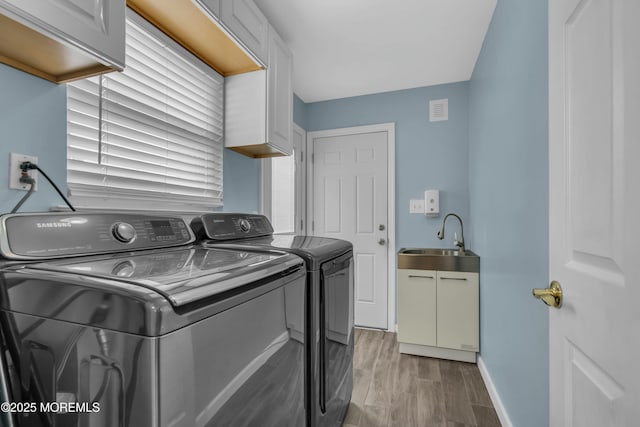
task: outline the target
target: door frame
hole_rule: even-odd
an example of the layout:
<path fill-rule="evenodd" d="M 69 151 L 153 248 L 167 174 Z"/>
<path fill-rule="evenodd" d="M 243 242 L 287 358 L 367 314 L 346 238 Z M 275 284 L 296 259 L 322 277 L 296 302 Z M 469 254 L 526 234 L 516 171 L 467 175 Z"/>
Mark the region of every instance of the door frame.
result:
<path fill-rule="evenodd" d="M 307 233 L 311 235 L 314 231 L 312 227 L 313 221 L 314 181 L 313 144 L 314 138 L 330 137 L 360 134 L 364 133 L 387 132 L 387 189 L 388 193 L 387 210 L 388 221 L 387 226 L 388 233 L 387 238 L 388 245 L 387 262 L 388 273 L 387 278 L 387 331 L 394 332 L 396 331 L 396 253 L 396 226 L 395 213 L 396 209 L 395 184 L 395 122 L 377 124 L 307 132 L 306 148 L 307 162 Z"/>

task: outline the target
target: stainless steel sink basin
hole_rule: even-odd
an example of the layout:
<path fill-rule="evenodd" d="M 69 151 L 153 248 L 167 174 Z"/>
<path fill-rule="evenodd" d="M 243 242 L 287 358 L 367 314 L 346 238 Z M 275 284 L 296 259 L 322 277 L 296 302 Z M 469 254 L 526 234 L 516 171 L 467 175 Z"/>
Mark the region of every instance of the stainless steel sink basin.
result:
<path fill-rule="evenodd" d="M 470 272 L 479 272 L 480 262 L 480 256 L 469 250 L 462 252 L 456 249 L 424 248 L 403 248 L 398 251 L 398 269 L 413 269 Z"/>
<path fill-rule="evenodd" d="M 403 254 L 420 255 L 448 256 L 468 256 L 470 251 L 466 251 L 462 254 L 459 250 L 453 249 L 448 249 L 426 248 L 403 248 L 398 252 Z M 470 253 L 474 255 L 476 254 Z"/>

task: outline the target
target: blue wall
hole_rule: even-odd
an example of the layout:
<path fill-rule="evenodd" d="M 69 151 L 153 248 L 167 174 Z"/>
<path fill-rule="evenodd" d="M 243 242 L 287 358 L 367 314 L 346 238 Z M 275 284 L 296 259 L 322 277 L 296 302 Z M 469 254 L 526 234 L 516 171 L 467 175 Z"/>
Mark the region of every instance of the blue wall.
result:
<path fill-rule="evenodd" d="M 295 93 L 293 96 L 293 121 L 299 126 L 304 129 L 307 129 L 307 110 L 306 105 Z"/>
<path fill-rule="evenodd" d="M 64 85 L 57 85 L 1 64 L 0 66 L 0 172 L 0 213 L 8 213 L 26 192 L 8 189 L 9 171 L 9 154 L 13 152 L 38 157 L 38 164 L 64 193 L 66 189 L 66 90 Z M 38 180 L 38 189 L 22 207 L 21 212 L 46 210 L 53 205 L 65 204 L 41 175 Z"/>
<path fill-rule="evenodd" d="M 471 223 L 469 229 L 476 249 L 482 255 L 481 276 L 481 355 L 514 426 L 521 427 L 540 427 L 548 424 L 548 322 L 546 306 L 531 297 L 531 288 L 547 286 L 548 280 L 548 163 L 547 138 L 548 134 L 547 79 L 547 1 L 500 0 L 497 6 L 469 86 L 469 168 Z"/>
<path fill-rule="evenodd" d="M 375 94 L 306 104 L 306 130 L 312 131 L 393 122 L 396 127 L 396 247 L 452 247 L 453 233 L 458 227 L 453 221 L 449 227 L 444 241 L 438 240 L 436 236 L 444 214 L 451 212 L 457 212 L 466 222 L 469 218 L 468 167 L 468 82 L 457 83 Z M 409 199 L 423 199 L 425 189 L 439 189 L 441 215 L 433 219 L 420 214 L 409 214 Z M 449 98 L 449 121 L 429 122 L 428 115 L 429 100 Z"/>
<path fill-rule="evenodd" d="M 222 210 L 226 212 L 239 212 L 258 213 L 260 209 L 260 179 L 261 173 L 260 160 L 251 158 L 237 153 L 229 149 L 223 149 L 223 166 L 224 206 Z"/>

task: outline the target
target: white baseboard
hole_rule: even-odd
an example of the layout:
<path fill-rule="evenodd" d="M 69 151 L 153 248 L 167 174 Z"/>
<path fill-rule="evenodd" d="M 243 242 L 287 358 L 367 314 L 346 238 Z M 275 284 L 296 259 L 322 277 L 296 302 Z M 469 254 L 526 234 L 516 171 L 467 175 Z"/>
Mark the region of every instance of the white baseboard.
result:
<path fill-rule="evenodd" d="M 461 361 L 472 363 L 476 363 L 476 352 L 472 351 L 467 351 L 430 346 L 405 343 L 399 342 L 399 349 L 400 353 L 410 354 L 429 357 Z"/>
<path fill-rule="evenodd" d="M 484 381 L 495 410 L 500 421 L 503 427 L 514 427 L 503 404 L 481 356 L 478 356 L 477 365 Z"/>

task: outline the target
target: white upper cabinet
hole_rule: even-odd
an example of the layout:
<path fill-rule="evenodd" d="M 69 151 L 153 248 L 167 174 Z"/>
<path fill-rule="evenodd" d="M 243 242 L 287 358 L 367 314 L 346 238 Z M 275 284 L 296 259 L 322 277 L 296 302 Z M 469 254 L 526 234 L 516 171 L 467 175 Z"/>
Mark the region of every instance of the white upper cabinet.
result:
<path fill-rule="evenodd" d="M 270 27 L 269 36 L 268 75 L 268 125 L 269 141 L 287 155 L 292 153 L 292 147 L 291 134 L 293 115 L 292 65 L 292 54 L 275 30 Z"/>
<path fill-rule="evenodd" d="M 0 0 L 0 9 L 3 31 L 11 31 L 22 47 L 11 52 L 11 47 L 2 47 L 4 56 L 10 55 L 6 63 L 30 72 L 29 67 L 37 71 L 49 64 L 53 69 L 41 71 L 46 75 L 51 73 L 53 80 L 58 82 L 75 78 L 75 74 L 96 74 L 102 68 L 106 70 L 123 70 L 125 60 L 125 0 L 57 0 L 53 1 L 31 0 Z"/>
<path fill-rule="evenodd" d="M 220 18 L 220 0 L 192 0 L 197 4 L 207 11 L 210 15 L 219 20 Z"/>
<path fill-rule="evenodd" d="M 290 155 L 292 151 L 292 141 L 291 132 L 293 117 L 292 68 L 292 54 L 274 29 L 269 28 L 269 43 L 268 64 L 267 69 L 232 75 L 225 78 L 225 146 L 245 155 L 256 158 Z"/>
<path fill-rule="evenodd" d="M 268 49 L 268 33 L 269 23 L 264 15 L 252 0 L 220 0 L 220 18 L 223 25 L 249 50 L 261 61 L 265 64 L 267 63 Z"/>

